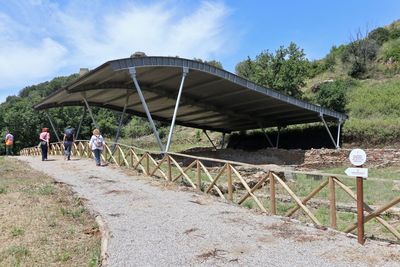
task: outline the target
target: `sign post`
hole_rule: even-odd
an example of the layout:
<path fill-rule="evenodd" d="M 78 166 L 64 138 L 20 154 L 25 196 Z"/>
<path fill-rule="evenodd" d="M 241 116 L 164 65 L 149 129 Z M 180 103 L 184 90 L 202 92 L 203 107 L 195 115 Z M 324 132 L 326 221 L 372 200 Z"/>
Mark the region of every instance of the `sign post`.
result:
<path fill-rule="evenodd" d="M 350 154 L 349 158 L 351 163 L 360 168 L 347 168 L 346 173 L 356 174 L 357 202 L 357 227 L 358 243 L 362 245 L 365 243 L 364 234 L 364 209 L 363 204 L 364 206 L 363 195 L 363 179 L 368 176 L 368 169 L 361 168 L 366 161 L 366 153 L 361 149 L 353 149 Z"/>

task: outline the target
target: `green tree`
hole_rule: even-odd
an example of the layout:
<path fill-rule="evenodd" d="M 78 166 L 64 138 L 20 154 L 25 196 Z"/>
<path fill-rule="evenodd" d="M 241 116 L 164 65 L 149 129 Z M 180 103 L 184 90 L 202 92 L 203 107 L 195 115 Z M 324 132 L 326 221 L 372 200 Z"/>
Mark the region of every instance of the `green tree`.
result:
<path fill-rule="evenodd" d="M 251 79 L 255 72 L 255 64 L 251 59 L 249 56 L 247 59 L 243 61 L 238 63 L 235 67 L 235 73 L 239 76 L 247 79 Z"/>
<path fill-rule="evenodd" d="M 216 60 L 213 60 L 205 61 L 199 58 L 193 58 L 193 60 L 203 63 L 205 63 L 215 67 L 223 69 L 223 66 L 221 62 Z"/>
<path fill-rule="evenodd" d="M 342 62 L 349 65 L 349 69 L 348 73 L 351 77 L 356 78 L 364 78 L 372 64 L 371 64 L 376 57 L 379 48 L 375 40 L 367 38 L 364 38 L 360 31 L 357 34 L 355 39 L 350 42 L 346 47 L 345 51 L 342 55 Z"/>
<path fill-rule="evenodd" d="M 235 68 L 238 75 L 249 79 L 260 85 L 278 90 L 295 97 L 301 97 L 302 93 L 300 88 L 305 85 L 305 80 L 308 76 L 309 70 L 309 63 L 305 56 L 304 50 L 300 48 L 294 43 L 290 43 L 290 45 L 286 48 L 282 46 L 273 53 L 266 51 L 261 52 L 254 60 L 248 59 L 239 63 Z"/>
<path fill-rule="evenodd" d="M 50 81 L 39 84 L 26 87 L 19 92 L 18 96 L 9 96 L 4 103 L 0 104 L 0 132 L 4 134 L 7 129 L 15 136 L 15 151 L 19 151 L 23 147 L 35 146 L 38 142 L 38 136 L 42 128 L 46 127 L 50 128 L 51 138 L 51 142 L 57 141 L 56 134 L 51 127 L 47 117 L 44 111 L 38 111 L 33 109 L 34 104 L 39 102 L 47 95 L 61 88 L 76 78 L 76 74 L 66 77 L 58 77 Z M 77 127 L 81 118 L 83 107 L 63 107 L 61 108 L 52 108 L 47 111 L 55 125 L 57 133 L 61 139 L 64 129 L 68 126 Z M 112 137 L 115 133 L 120 113 L 100 108 L 93 108 L 93 113 L 97 121 L 104 136 Z M 89 138 L 94 127 L 92 124 L 91 118 L 87 115 L 83 121 L 80 133 L 80 138 L 85 140 Z"/>

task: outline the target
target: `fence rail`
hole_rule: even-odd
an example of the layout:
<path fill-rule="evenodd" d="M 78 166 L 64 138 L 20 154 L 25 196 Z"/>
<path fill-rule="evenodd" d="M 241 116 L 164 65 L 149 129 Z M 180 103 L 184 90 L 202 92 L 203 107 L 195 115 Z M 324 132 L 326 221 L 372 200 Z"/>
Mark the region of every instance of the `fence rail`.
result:
<path fill-rule="evenodd" d="M 324 226 L 338 229 L 337 198 L 338 190 L 343 190 L 352 200 L 357 201 L 356 193 L 342 181 L 345 177 L 341 175 L 318 173 L 323 178 L 317 187 L 311 189 L 306 196 L 300 197 L 291 189 L 290 184 L 280 173 L 282 169 L 270 169 L 250 185 L 239 168 L 248 167 L 259 168 L 260 166 L 231 161 L 199 157 L 177 153 L 163 153 L 155 151 L 147 151 L 136 147 L 115 143 L 106 143 L 101 157 L 103 161 L 115 164 L 121 167 L 125 167 L 137 170 L 147 176 L 158 177 L 174 183 L 178 181 L 197 190 L 218 196 L 223 199 L 241 205 L 245 205 L 250 201 L 256 205 L 259 210 L 266 213 L 275 215 L 277 214 L 289 217 L 293 217 L 301 211 L 307 220 L 317 226 Z M 400 234 L 396 227 L 389 223 L 382 214 L 400 203 L 400 196 L 397 196 L 387 203 L 375 208 L 373 208 L 364 202 L 364 223 L 374 219 L 400 242 Z M 325 226 L 315 215 L 318 209 L 308 207 L 307 203 L 325 188 L 328 193 L 329 219 Z M 78 140 L 72 145 L 72 156 L 94 158 L 87 140 Z M 279 211 L 278 191 L 290 196 L 294 205 L 285 211 Z M 64 155 L 64 143 L 51 143 L 49 153 L 51 155 Z M 26 156 L 41 156 L 40 148 L 36 147 L 22 149 L 20 154 Z M 354 231 L 357 227 L 357 221 L 352 220 L 345 228 L 344 232 L 349 233 Z M 177 158 L 184 159 L 189 163 L 184 166 L 178 162 Z M 210 162 L 218 167 L 206 167 Z M 398 221 L 394 222 L 399 225 Z M 308 172 L 300 172 L 306 174 Z"/>

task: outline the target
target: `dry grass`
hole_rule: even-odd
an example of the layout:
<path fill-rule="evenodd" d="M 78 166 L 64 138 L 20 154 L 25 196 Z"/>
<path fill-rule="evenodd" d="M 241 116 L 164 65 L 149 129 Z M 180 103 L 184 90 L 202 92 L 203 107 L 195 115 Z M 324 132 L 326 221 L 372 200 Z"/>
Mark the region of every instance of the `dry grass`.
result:
<path fill-rule="evenodd" d="M 100 259 L 100 237 L 98 227 L 92 215 L 84 208 L 82 200 L 74 197 L 72 193 L 65 184 L 55 182 L 50 178 L 39 172 L 34 171 L 15 159 L 0 157 L 0 266 L 98 266 Z"/>

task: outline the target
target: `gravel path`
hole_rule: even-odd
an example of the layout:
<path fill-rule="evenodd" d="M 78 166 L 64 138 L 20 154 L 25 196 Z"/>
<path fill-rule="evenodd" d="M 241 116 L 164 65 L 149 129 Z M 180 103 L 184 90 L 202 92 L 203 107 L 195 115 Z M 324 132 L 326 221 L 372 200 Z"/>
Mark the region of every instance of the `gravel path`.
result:
<path fill-rule="evenodd" d="M 76 194 L 85 199 L 92 210 L 101 216 L 109 228 L 111 237 L 107 249 L 108 257 L 106 261 L 108 266 L 400 266 L 400 246 L 379 242 L 367 241 L 365 246 L 358 245 L 357 240 L 334 231 L 317 229 L 298 223 L 276 217 L 256 213 L 246 209 L 219 201 L 212 197 L 197 193 L 189 189 L 170 184 L 154 179 L 137 176 L 111 166 L 97 168 L 92 160 L 84 159 L 65 161 L 60 157 L 52 157 L 53 161 L 42 162 L 39 157 L 22 157 L 18 159 L 24 161 L 32 167 L 53 177 L 58 181 L 71 185 Z"/>

